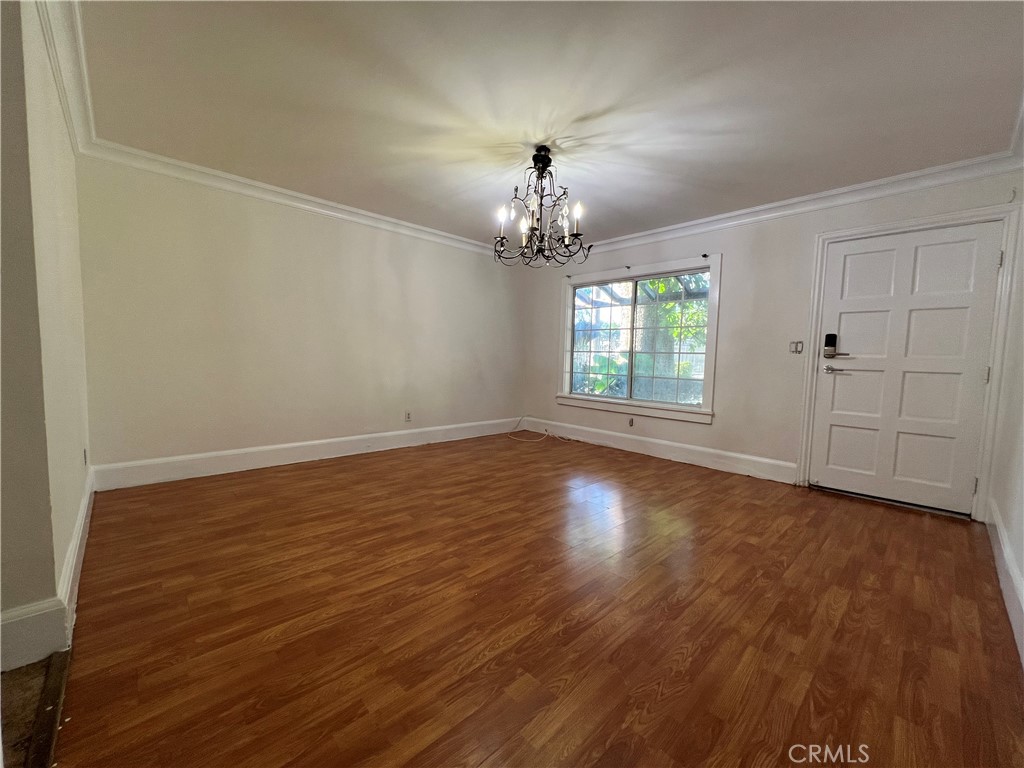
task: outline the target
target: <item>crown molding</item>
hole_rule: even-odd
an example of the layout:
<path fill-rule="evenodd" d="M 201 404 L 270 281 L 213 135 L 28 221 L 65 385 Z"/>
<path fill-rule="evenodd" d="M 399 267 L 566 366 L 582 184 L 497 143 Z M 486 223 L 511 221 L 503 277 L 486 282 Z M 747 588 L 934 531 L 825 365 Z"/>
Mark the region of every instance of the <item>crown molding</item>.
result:
<path fill-rule="evenodd" d="M 48 56 L 72 145 L 77 153 L 82 153 L 88 143 L 95 137 L 90 100 L 79 6 L 75 3 L 63 2 L 33 2 L 41 25 Z"/>
<path fill-rule="evenodd" d="M 223 172 L 111 142 L 96 137 L 79 2 L 35 2 L 68 128 L 77 154 L 231 192 L 476 253 L 491 253 L 491 245 Z M 602 253 L 814 211 L 1011 172 L 1020 172 L 1024 166 L 1021 155 L 1024 102 L 1007 151 L 713 216 L 593 243 Z"/>
<path fill-rule="evenodd" d="M 72 141 L 78 155 L 134 168 L 302 210 L 480 254 L 490 253 L 492 246 L 467 238 L 340 204 L 312 196 L 101 139 L 96 134 L 90 93 L 80 5 L 76 2 L 35 2 L 64 115 Z"/>
<path fill-rule="evenodd" d="M 370 226 L 382 230 L 481 254 L 490 254 L 491 247 L 470 239 L 396 219 L 353 208 L 315 197 L 223 172 L 129 147 L 101 139 L 94 139 L 86 144 L 81 154 L 87 157 L 151 172 L 258 199 L 342 220 Z"/>
<path fill-rule="evenodd" d="M 1022 159 L 1009 151 L 994 154 L 841 188 L 776 202 L 598 242 L 592 244 L 603 253 L 704 233 L 791 216 L 814 211 L 928 189 L 949 184 L 1022 170 Z"/>

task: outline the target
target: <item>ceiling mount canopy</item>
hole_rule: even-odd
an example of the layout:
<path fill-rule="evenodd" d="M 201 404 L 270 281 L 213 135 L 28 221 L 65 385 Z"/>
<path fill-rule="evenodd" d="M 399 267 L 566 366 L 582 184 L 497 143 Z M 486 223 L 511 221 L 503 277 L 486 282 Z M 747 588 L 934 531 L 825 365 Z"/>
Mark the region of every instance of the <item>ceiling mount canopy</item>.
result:
<path fill-rule="evenodd" d="M 518 261 L 532 267 L 541 267 L 547 265 L 562 266 L 572 261 L 583 263 L 589 255 L 592 246 L 584 244 L 580 230 L 580 220 L 582 216 L 582 205 L 576 201 L 570 221 L 568 188 L 556 186 L 556 178 L 549 146 L 537 145 L 532 160 L 534 165 L 525 172 L 525 188 L 522 195 L 516 185 L 509 207 L 504 206 L 498 211 L 499 233 L 495 238 L 494 253 L 495 261 L 510 265 Z M 519 241 L 510 245 L 510 238 L 504 235 L 505 224 L 514 220 L 519 213 Z"/>

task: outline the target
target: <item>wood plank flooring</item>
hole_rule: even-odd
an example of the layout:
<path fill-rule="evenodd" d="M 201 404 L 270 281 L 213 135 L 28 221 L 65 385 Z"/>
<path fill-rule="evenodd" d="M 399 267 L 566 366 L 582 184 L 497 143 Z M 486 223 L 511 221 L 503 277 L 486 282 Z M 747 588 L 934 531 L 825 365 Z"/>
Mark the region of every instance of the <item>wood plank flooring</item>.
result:
<path fill-rule="evenodd" d="M 65 714 L 56 757 L 59 766 L 342 766 L 357 765 L 492 766 L 789 766 L 791 745 L 853 749 L 865 744 L 873 766 L 1019 766 L 1024 764 L 1024 683 L 984 526 L 579 443 L 515 441 L 497 436 L 97 494 L 83 572 Z"/>

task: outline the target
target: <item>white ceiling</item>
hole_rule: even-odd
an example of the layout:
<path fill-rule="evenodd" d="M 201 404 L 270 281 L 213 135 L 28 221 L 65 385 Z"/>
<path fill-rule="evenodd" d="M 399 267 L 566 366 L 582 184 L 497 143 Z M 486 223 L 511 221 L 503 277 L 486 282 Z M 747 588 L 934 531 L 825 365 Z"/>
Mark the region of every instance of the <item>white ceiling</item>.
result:
<path fill-rule="evenodd" d="M 518 182 L 537 141 L 551 144 L 560 180 L 588 209 L 584 232 L 589 241 L 618 236 L 1008 150 L 1024 91 L 1024 3 L 305 3 L 301 2 L 161 3 L 83 3 L 84 38 L 97 134 L 100 138 L 485 242 L 493 236 L 493 214 Z"/>

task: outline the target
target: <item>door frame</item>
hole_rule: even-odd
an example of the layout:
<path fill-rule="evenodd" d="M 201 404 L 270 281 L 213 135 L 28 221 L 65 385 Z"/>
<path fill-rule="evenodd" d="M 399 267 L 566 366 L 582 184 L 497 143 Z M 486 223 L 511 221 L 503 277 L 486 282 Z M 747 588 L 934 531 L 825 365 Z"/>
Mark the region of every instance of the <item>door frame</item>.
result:
<path fill-rule="evenodd" d="M 971 519 L 987 522 L 987 505 L 979 504 L 979 499 L 987 499 L 991 476 L 991 457 L 995 434 L 996 405 L 999 401 L 1013 278 L 1017 267 L 1018 251 L 1024 238 L 1021 232 L 1022 204 L 1012 201 L 1003 204 L 902 221 L 821 233 L 816 236 L 809 323 L 808 356 L 805 363 L 800 448 L 797 466 L 797 485 L 808 486 L 810 482 L 810 459 L 824 293 L 825 261 L 828 248 L 832 243 L 878 236 L 901 234 L 953 226 L 998 222 L 1003 225 L 1002 240 L 1003 261 L 997 280 L 993 333 L 989 354 L 992 375 L 986 389 L 983 414 L 983 429 L 978 468 L 979 485 L 972 504 Z"/>

